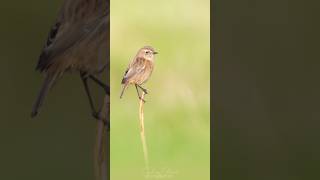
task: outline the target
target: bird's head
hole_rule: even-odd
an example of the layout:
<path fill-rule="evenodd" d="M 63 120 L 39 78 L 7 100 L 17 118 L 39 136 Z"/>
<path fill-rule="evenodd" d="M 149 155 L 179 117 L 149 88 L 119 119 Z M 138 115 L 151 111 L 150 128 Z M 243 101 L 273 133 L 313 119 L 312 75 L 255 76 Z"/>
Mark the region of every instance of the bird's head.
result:
<path fill-rule="evenodd" d="M 155 51 L 153 47 L 149 46 L 144 46 L 144 47 L 140 49 L 138 55 L 139 53 L 139 56 L 151 61 L 155 60 L 154 59 L 154 55 L 159 53 Z"/>

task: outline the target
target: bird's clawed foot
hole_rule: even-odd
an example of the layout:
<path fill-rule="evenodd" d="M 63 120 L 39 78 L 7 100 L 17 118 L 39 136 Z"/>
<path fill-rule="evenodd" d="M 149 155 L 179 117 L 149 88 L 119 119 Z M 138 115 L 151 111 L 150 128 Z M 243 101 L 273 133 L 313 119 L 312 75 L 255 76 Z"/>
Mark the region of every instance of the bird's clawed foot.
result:
<path fill-rule="evenodd" d="M 147 102 L 141 97 L 138 98 L 143 101 L 143 103 Z"/>
<path fill-rule="evenodd" d="M 89 79 L 90 78 L 100 86 L 103 88 L 106 94 L 110 95 L 110 87 L 94 76 L 92 75 L 88 75 Z"/>
<path fill-rule="evenodd" d="M 145 94 L 149 94 L 148 93 L 147 89 L 144 88 L 139 85 L 138 86 Z"/>
<path fill-rule="evenodd" d="M 99 121 L 103 121 L 105 126 L 106 126 L 109 131 L 110 129 L 110 125 L 109 121 L 106 121 L 102 116 L 101 118 L 100 113 L 94 111 L 93 110 L 92 115 L 95 119 Z"/>
<path fill-rule="evenodd" d="M 102 120 L 102 119 L 99 114 L 99 113 L 94 111 L 93 110 L 92 115 L 96 120 Z"/>
<path fill-rule="evenodd" d="M 145 94 L 149 94 L 148 93 L 147 89 L 142 89 Z"/>

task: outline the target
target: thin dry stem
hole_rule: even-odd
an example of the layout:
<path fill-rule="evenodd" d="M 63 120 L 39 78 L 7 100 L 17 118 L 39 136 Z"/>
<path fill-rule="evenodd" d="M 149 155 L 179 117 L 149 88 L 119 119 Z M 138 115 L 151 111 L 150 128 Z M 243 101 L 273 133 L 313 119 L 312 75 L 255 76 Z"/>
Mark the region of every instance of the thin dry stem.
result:
<path fill-rule="evenodd" d="M 95 167 L 95 174 L 96 180 L 106 180 L 108 179 L 109 171 L 109 164 L 107 164 L 109 161 L 109 142 L 110 132 L 107 128 L 106 123 L 108 123 L 109 113 L 109 104 L 110 104 L 108 95 L 106 95 L 104 100 L 104 104 L 100 110 L 100 115 L 101 119 L 97 121 L 96 141 L 95 146 L 95 163 L 94 161 Z"/>
<path fill-rule="evenodd" d="M 143 91 L 142 94 L 140 101 L 139 110 L 140 127 L 140 135 L 142 143 L 143 148 L 144 158 L 145 162 L 146 170 L 149 170 L 149 166 L 148 155 L 147 147 L 145 135 L 144 120 L 144 101 L 143 101 L 145 94 Z"/>

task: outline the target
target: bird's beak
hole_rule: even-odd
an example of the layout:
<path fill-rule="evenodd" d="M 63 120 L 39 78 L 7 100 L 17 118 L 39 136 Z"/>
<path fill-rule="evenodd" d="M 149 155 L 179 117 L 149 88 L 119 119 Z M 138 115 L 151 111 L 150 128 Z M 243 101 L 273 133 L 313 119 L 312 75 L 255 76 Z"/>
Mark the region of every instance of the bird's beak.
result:
<path fill-rule="evenodd" d="M 153 54 L 158 54 L 158 52 L 153 52 Z"/>

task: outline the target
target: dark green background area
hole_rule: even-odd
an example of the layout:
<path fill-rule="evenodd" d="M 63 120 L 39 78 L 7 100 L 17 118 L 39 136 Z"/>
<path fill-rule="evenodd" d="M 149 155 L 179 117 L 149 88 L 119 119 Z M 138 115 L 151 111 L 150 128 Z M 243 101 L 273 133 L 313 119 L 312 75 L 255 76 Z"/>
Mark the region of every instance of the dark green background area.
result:
<path fill-rule="evenodd" d="M 34 119 L 30 118 L 31 109 L 42 82 L 42 75 L 34 70 L 51 25 L 53 24 L 62 1 L 30 0 L 32 1 L 7 1 L 1 2 L 0 13 L 0 71 L 1 91 L 0 111 L 1 115 L 0 126 L 0 179 L 12 180 L 19 179 L 45 180 L 68 179 L 86 180 L 94 178 L 93 161 L 93 151 L 95 136 L 95 127 L 96 123 L 91 116 L 87 99 L 79 74 L 66 74 L 56 85 L 49 94 L 39 115 Z M 96 100 L 102 99 L 103 92 L 95 86 L 91 86 L 95 92 Z"/>
<path fill-rule="evenodd" d="M 218 180 L 252 180 L 282 180 L 286 179 L 294 180 L 319 179 L 320 126 L 319 95 L 320 90 L 319 73 L 319 15 L 318 10 L 319 4 L 314 4 L 309 1 L 229 1 L 214 1 L 212 10 L 213 20 L 212 44 L 214 49 L 213 59 L 214 65 L 212 73 L 214 77 L 213 86 L 213 115 L 214 119 L 213 128 L 213 162 L 214 170 L 213 177 Z"/>

